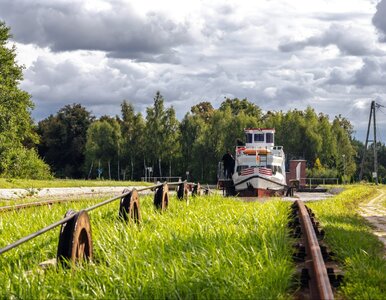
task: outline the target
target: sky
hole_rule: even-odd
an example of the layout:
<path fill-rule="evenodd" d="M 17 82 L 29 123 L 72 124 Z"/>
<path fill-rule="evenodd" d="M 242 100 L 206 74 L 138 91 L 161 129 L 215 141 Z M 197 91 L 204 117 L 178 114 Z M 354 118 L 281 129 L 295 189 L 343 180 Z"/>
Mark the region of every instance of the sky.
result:
<path fill-rule="evenodd" d="M 146 107 L 151 106 L 156 92 L 161 91 L 167 107 L 173 106 L 180 120 L 197 103 L 208 100 L 216 109 L 226 97 L 246 98 L 257 105 L 265 112 L 295 109 L 302 110 L 309 106 L 333 118 L 339 114 L 352 121 L 357 139 L 365 140 L 371 101 L 385 106 L 377 109 L 378 139 L 386 143 L 386 0 L 282 0 L 178 1 L 136 0 L 0 0 L 0 17 L 11 29 L 13 36 L 11 43 L 17 47 L 17 62 L 25 67 L 21 88 L 31 94 L 35 105 L 32 115 L 36 122 L 49 116 L 68 104 L 80 103 L 96 116 L 120 114 L 120 105 L 125 98 L 133 104 L 137 112 L 146 113 Z"/>

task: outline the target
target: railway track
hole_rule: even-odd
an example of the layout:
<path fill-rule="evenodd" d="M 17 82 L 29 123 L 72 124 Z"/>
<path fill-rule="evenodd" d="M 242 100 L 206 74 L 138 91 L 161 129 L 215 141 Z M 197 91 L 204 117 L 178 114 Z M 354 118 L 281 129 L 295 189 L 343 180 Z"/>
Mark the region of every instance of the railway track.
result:
<path fill-rule="evenodd" d="M 304 205 L 302 201 L 298 200 L 291 206 L 292 210 L 291 214 L 293 218 L 289 225 L 292 228 L 294 237 L 299 239 L 299 242 L 295 245 L 296 251 L 293 258 L 297 261 L 300 274 L 300 280 L 301 288 L 297 294 L 301 299 L 334 299 L 334 288 L 339 285 L 343 277 L 341 274 L 336 274 L 339 270 L 337 264 L 332 260 L 333 252 L 328 252 L 327 247 L 323 245 L 322 241 L 324 237 L 324 231 L 319 229 L 319 223 L 315 220 L 313 212 Z"/>

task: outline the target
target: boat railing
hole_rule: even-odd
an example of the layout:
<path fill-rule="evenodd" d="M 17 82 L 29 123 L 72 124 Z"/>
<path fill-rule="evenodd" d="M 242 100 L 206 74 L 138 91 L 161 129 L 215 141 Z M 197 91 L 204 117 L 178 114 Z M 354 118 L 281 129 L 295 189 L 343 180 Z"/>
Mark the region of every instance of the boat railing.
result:
<path fill-rule="evenodd" d="M 329 184 L 334 185 L 332 184 L 338 185 L 339 183 L 339 178 L 301 178 L 306 181 L 306 186 L 309 186 L 310 188 L 315 185 L 324 185 Z"/>

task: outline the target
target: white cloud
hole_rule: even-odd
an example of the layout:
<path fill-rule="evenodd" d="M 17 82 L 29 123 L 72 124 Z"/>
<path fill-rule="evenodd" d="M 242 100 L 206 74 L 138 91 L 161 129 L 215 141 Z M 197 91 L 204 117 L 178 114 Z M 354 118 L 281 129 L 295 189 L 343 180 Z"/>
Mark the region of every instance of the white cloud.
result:
<path fill-rule="evenodd" d="M 348 114 L 359 132 L 364 128 L 357 116 L 368 115 L 364 99 L 386 99 L 385 72 L 386 45 L 377 39 L 386 32 L 384 24 L 386 0 L 379 2 L 364 0 L 341 1 L 329 0 L 302 1 L 298 0 L 258 1 L 239 0 L 217 1 L 161 1 L 147 0 L 137 1 L 115 0 L 34 0 L 1 0 L 0 5 L 0 17 L 11 27 L 18 50 L 18 61 L 26 66 L 23 88 L 32 94 L 36 107 L 33 114 L 36 119 L 44 118 L 70 102 L 81 103 L 96 114 L 119 114 L 119 105 L 124 98 L 130 100 L 138 111 L 145 112 L 146 106 L 151 105 L 156 91 L 160 90 L 168 105 L 173 105 L 181 119 L 191 106 L 201 101 L 211 101 L 217 108 L 225 97 L 246 97 L 266 111 L 271 110 L 303 109 L 311 104 L 316 110 L 333 116 L 346 113 L 353 107 L 353 115 Z"/>

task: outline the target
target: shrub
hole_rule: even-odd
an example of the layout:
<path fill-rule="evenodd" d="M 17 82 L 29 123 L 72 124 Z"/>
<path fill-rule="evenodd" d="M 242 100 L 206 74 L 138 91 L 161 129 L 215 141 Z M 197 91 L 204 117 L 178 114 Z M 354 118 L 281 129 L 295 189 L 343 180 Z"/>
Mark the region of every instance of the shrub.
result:
<path fill-rule="evenodd" d="M 324 168 L 316 169 L 318 168 L 314 168 L 312 169 L 307 169 L 306 172 L 306 176 L 309 178 L 337 178 L 338 176 L 338 170 L 334 169 L 328 169 Z"/>
<path fill-rule="evenodd" d="M 41 159 L 39 157 L 35 149 L 29 149 L 22 147 L 18 147 L 16 148 L 8 149 L 2 152 L 0 158 L 0 172 L 1 176 L 11 178 L 17 178 L 40 179 L 51 179 L 52 177 L 49 166 Z"/>

